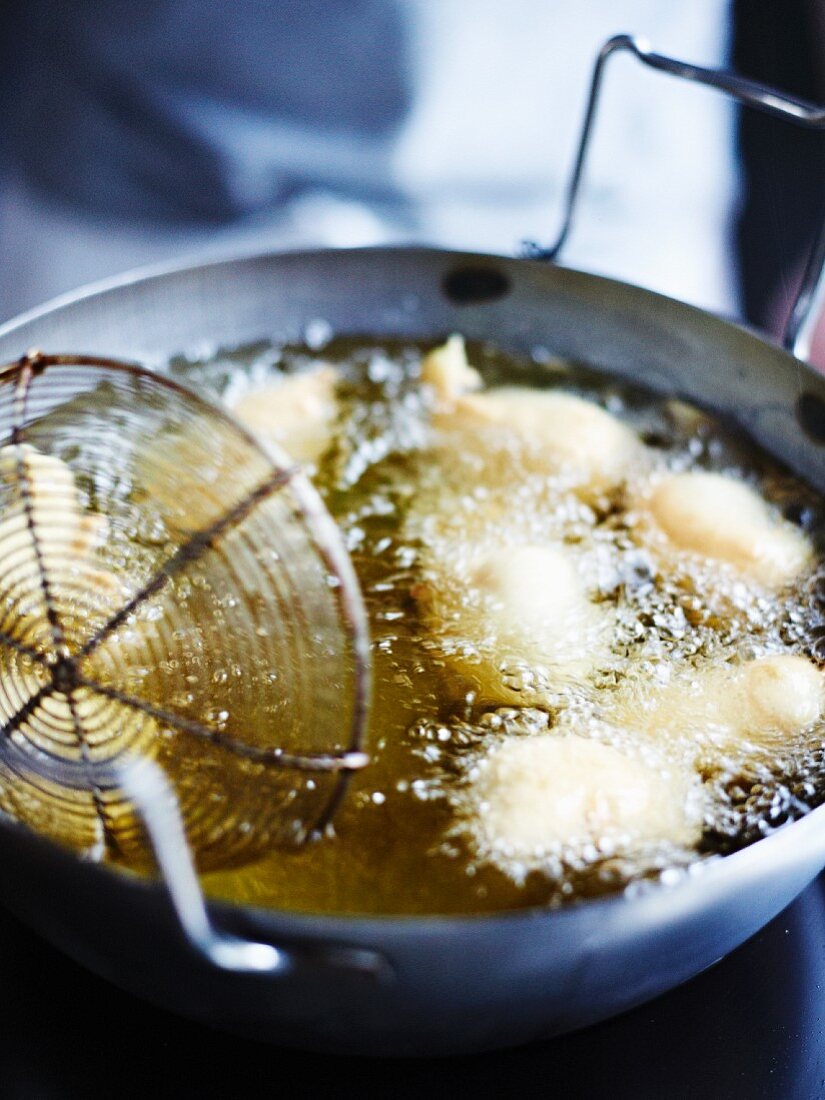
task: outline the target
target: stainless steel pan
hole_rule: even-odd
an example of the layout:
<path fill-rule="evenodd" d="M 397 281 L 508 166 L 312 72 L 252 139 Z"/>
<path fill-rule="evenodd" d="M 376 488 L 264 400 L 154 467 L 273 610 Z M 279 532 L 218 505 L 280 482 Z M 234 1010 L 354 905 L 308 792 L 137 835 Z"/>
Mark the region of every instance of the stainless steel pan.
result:
<path fill-rule="evenodd" d="M 165 886 L 90 864 L 0 817 L 0 898 L 21 917 L 89 968 L 142 997 L 213 1025 L 287 1044 L 353 1053 L 436 1054 L 510 1045 L 591 1023 L 643 1001 L 687 979 L 741 943 L 779 912 L 825 865 L 825 806 L 744 850 L 705 865 L 673 886 L 657 885 L 634 897 L 616 896 L 556 911 L 534 910 L 472 917 L 380 918 L 310 916 L 209 903 L 205 909 L 187 879 L 171 899 Z M 732 419 L 819 490 L 825 491 L 825 380 L 797 358 L 751 333 L 693 308 L 632 286 L 539 262 L 434 250 L 401 248 L 261 255 L 129 278 L 71 296 L 16 320 L 0 330 L 0 361 L 12 360 L 30 347 L 141 359 L 150 364 L 205 341 L 230 345 L 265 339 L 299 340 L 308 324 L 322 317 L 336 334 L 435 340 L 454 330 L 522 356 L 539 346 L 666 394 L 684 397 Z M 234 958 L 214 950 L 229 941 L 242 949 Z M 813 263 L 803 292 L 811 299 L 816 275 Z M 794 325 L 796 339 L 804 310 L 800 306 Z"/>

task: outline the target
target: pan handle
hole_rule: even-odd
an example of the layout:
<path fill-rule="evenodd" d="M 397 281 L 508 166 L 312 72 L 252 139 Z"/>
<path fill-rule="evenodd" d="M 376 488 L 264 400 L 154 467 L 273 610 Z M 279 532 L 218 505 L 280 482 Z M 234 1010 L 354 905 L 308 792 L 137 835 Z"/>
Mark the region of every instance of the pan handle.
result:
<path fill-rule="evenodd" d="M 186 837 L 176 795 L 160 767 L 145 758 L 135 758 L 116 767 L 116 780 L 132 801 L 143 821 L 160 871 L 181 929 L 189 944 L 212 965 L 220 969 L 242 974 L 285 975 L 305 966 L 328 967 L 382 982 L 392 978 L 392 968 L 385 957 L 374 951 L 354 946 L 330 944 L 314 949 L 285 948 L 266 943 L 252 941 L 218 930 L 211 921 Z"/>
<path fill-rule="evenodd" d="M 601 48 L 594 67 L 576 158 L 566 192 L 564 214 L 560 231 L 553 245 L 544 249 L 533 243 L 526 244 L 527 254 L 532 258 L 547 261 L 557 260 L 571 232 L 588 150 L 590 145 L 605 66 L 609 57 L 620 51 L 628 51 L 644 64 L 656 70 L 720 90 L 738 102 L 809 129 L 825 130 L 825 106 L 812 104 L 727 71 L 708 69 L 654 52 L 647 41 L 640 37 L 623 34 L 610 38 Z M 805 271 L 782 336 L 782 345 L 800 359 L 807 358 L 814 326 L 819 309 L 825 302 L 825 217 L 823 217 L 809 256 Z"/>

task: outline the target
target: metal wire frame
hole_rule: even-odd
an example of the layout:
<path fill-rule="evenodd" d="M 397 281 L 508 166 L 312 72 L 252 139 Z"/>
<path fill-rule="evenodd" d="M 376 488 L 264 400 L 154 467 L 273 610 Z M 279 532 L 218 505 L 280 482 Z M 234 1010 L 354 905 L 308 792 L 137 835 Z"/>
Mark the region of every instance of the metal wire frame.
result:
<path fill-rule="evenodd" d="M 339 774 L 340 780 L 330 800 L 310 832 L 323 831 L 343 796 L 347 777 L 367 764 L 370 757 L 361 749 L 369 697 L 369 655 L 365 624 L 358 594 L 348 577 L 342 575 L 337 556 L 322 542 L 318 547 L 328 570 L 337 577 L 341 612 L 356 664 L 355 696 L 348 747 L 339 753 L 287 752 L 280 748 L 261 748 L 246 743 L 240 738 L 91 679 L 83 673 L 81 662 L 95 651 L 145 603 L 247 517 L 260 504 L 290 484 L 299 472 L 299 466 L 278 467 L 208 527 L 191 534 L 124 605 L 106 619 L 76 653 L 70 653 L 52 592 L 35 515 L 33 485 L 21 450 L 17 459 L 16 473 L 25 521 L 31 541 L 53 652 L 48 655 L 0 630 L 0 643 L 27 657 L 48 676 L 48 683 L 35 692 L 0 728 L 0 744 L 22 765 L 21 750 L 15 754 L 10 737 L 48 699 L 56 694 L 67 699 L 74 734 L 81 754 L 82 779 L 91 791 L 101 826 L 108 830 L 102 789 L 108 784 L 99 765 L 90 759 L 82 722 L 78 714 L 75 693 L 81 687 L 144 714 L 189 737 L 199 739 L 239 757 L 271 768 Z M 26 441 L 28 399 L 33 379 L 52 366 L 99 367 L 141 377 L 146 373 L 139 366 L 107 358 L 75 355 L 45 355 L 36 351 L 0 369 L 0 382 L 14 383 L 15 391 L 10 442 L 20 448 Z M 41 750 L 34 759 L 25 760 L 46 778 L 65 785 L 77 784 L 75 767 Z M 161 382 L 190 401 L 197 401 L 212 417 L 225 413 L 165 377 Z M 253 436 L 231 422 L 257 450 L 262 450 Z"/>
<path fill-rule="evenodd" d="M 184 734 L 266 767 L 338 774 L 334 792 L 313 827 L 316 834 L 326 827 L 343 797 L 350 774 L 368 764 L 369 757 L 361 748 L 370 694 L 370 657 L 365 615 L 356 582 L 335 546 L 321 537 L 315 545 L 329 573 L 336 577 L 340 609 L 357 668 L 348 749 L 331 753 L 287 752 L 280 748 L 261 748 L 85 676 L 81 664 L 143 605 L 243 520 L 261 503 L 291 484 L 299 473 L 299 466 L 278 467 L 214 522 L 190 535 L 123 606 L 108 616 L 75 653 L 71 653 L 54 599 L 35 515 L 34 492 L 22 447 L 25 442 L 29 395 L 33 378 L 53 366 L 98 367 L 143 376 L 139 366 L 105 358 L 32 352 L 0 370 L 0 384 L 12 382 L 15 387 L 11 443 L 19 448 L 15 471 L 54 653 L 47 654 L 0 629 L 0 643 L 34 663 L 49 679 L 0 728 L 0 757 L 12 772 L 32 768 L 45 779 L 70 786 L 78 781 L 71 763 L 41 749 L 35 758 L 14 741 L 13 734 L 48 699 L 56 694 L 68 699 L 73 731 L 81 753 L 82 773 L 105 835 L 108 828 L 103 790 L 115 788 L 123 791 L 141 818 L 182 932 L 191 945 L 215 967 L 241 973 L 281 974 L 307 961 L 300 951 L 247 940 L 221 931 L 212 922 L 197 875 L 177 796 L 160 766 L 149 759 L 131 755 L 101 763 L 90 760 L 74 693 L 81 688 L 140 712 Z M 393 976 L 388 962 L 378 953 L 339 945 L 317 952 L 320 962 L 384 982 Z M 162 382 L 212 415 L 226 415 L 169 379 Z M 260 452 L 256 439 L 232 421 L 233 428 Z M 321 519 L 312 513 L 312 497 L 302 500 L 307 520 Z"/>
<path fill-rule="evenodd" d="M 572 231 L 597 114 L 605 67 L 610 57 L 619 52 L 629 52 L 641 63 L 655 70 L 721 91 L 739 103 L 808 129 L 825 131 L 825 106 L 810 103 L 727 71 L 710 69 L 657 53 L 644 38 L 621 33 L 609 39 L 600 49 L 593 71 L 576 156 L 566 191 L 561 227 L 553 244 L 544 248 L 534 242 L 525 242 L 525 252 L 530 258 L 546 261 L 557 261 Z M 820 308 L 825 304 L 825 208 L 782 338 L 782 346 L 802 360 L 809 355 L 813 326 Z"/>

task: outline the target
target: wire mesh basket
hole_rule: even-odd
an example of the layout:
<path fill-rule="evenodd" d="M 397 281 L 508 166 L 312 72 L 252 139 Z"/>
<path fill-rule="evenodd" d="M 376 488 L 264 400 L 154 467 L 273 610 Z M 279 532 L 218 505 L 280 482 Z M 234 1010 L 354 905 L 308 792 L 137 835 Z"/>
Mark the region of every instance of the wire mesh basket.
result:
<path fill-rule="evenodd" d="M 124 785 L 123 774 L 141 761 L 161 770 L 176 801 L 190 851 L 200 869 L 231 866 L 276 845 L 298 846 L 329 823 L 350 771 L 367 762 L 361 750 L 369 677 L 366 626 L 359 590 L 337 530 L 301 469 L 266 449 L 221 410 L 170 381 L 133 365 L 103 359 L 32 354 L 0 372 L 0 807 L 20 821 L 83 852 L 138 866 L 152 859 L 142 811 Z"/>

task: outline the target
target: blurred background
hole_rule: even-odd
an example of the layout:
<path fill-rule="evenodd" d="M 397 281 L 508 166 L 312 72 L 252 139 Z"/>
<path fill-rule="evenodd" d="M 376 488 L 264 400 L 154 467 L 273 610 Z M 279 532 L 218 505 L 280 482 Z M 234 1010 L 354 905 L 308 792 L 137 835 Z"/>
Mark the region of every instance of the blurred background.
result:
<path fill-rule="evenodd" d="M 256 249 L 417 242 L 512 253 L 526 237 L 549 243 L 556 233 L 594 57 L 602 41 L 618 31 L 644 34 L 658 50 L 708 66 L 727 65 L 809 100 L 825 100 L 825 0 L 693 0 L 688 4 L 631 0 L 230 0 L 4 0 L 0 19 L 0 320 L 65 291 L 136 266 Z M 751 113 L 741 115 L 720 96 L 651 72 L 623 55 L 610 68 L 580 217 L 563 261 L 644 285 L 776 332 L 825 206 L 825 138 Z"/>

